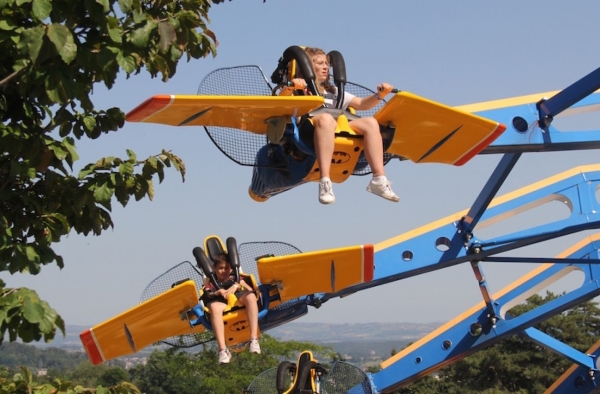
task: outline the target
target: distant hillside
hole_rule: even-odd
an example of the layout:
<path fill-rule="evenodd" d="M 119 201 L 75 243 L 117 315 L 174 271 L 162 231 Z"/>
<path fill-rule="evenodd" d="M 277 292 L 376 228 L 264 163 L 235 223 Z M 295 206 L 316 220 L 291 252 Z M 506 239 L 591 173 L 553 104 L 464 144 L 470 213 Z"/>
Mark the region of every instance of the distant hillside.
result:
<path fill-rule="evenodd" d="M 377 364 L 391 356 L 392 349 L 398 351 L 427 334 L 438 327 L 441 323 L 429 323 L 425 324 L 413 323 L 348 323 L 340 324 L 318 323 L 302 323 L 292 322 L 268 331 L 269 335 L 285 341 L 292 340 L 310 342 L 331 347 L 347 361 L 363 366 L 367 366 Z M 52 343 L 41 342 L 28 344 L 34 347 L 50 351 L 54 348 L 71 353 L 79 353 L 85 358 L 83 348 L 78 335 L 89 328 L 89 326 L 66 326 L 67 335 L 63 338 L 59 333 Z M 133 365 L 144 360 L 154 350 L 167 347 L 165 345 L 143 348 L 135 355 L 123 357 L 122 362 Z M 198 347 L 186 349 L 192 353 L 202 350 Z"/>
<path fill-rule="evenodd" d="M 318 343 L 353 342 L 389 341 L 401 343 L 413 342 L 440 326 L 441 323 L 345 323 L 341 324 L 319 323 L 304 323 L 292 322 L 268 331 L 268 334 L 282 340 L 289 340 L 308 341 Z M 82 348 L 79 337 L 80 333 L 92 326 L 73 326 L 66 326 L 67 335 L 64 339 L 59 332 L 52 343 L 31 343 L 39 347 L 49 347 L 68 348 L 73 350 Z"/>
<path fill-rule="evenodd" d="M 53 341 L 49 343 L 41 342 L 28 343 L 37 347 L 51 347 L 64 348 L 72 350 L 77 349 L 84 349 L 79 338 L 79 334 L 84 331 L 90 328 L 92 326 L 78 326 L 72 325 L 72 326 L 66 325 L 66 335 L 64 338 L 59 330 L 56 335 Z"/>
<path fill-rule="evenodd" d="M 346 341 L 387 341 L 391 340 L 406 341 L 413 341 L 432 331 L 441 325 L 441 323 L 345 323 L 341 324 L 319 323 L 302 323 L 292 322 L 268 331 L 269 334 L 283 340 L 295 340 L 317 342 L 327 342 L 332 343 Z"/>

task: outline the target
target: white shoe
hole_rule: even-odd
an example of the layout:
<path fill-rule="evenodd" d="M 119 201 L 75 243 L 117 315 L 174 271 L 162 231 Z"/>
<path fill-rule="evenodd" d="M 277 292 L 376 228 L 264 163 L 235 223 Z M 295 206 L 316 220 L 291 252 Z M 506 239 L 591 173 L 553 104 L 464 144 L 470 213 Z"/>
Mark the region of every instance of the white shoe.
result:
<path fill-rule="evenodd" d="M 231 354 L 229 350 L 228 349 L 224 349 L 219 351 L 219 364 L 226 364 L 230 362 L 231 358 Z"/>
<path fill-rule="evenodd" d="M 251 353 L 260 354 L 261 352 L 260 346 L 258 340 L 259 339 L 251 338 L 250 341 L 249 348 L 249 352 Z"/>
<path fill-rule="evenodd" d="M 320 181 L 319 184 L 319 199 L 320 203 L 325 204 L 330 204 L 335 202 L 335 198 L 334 194 L 332 190 L 332 184 L 330 180 L 326 180 L 324 181 Z"/>
<path fill-rule="evenodd" d="M 366 189 L 367 191 L 384 198 L 391 201 L 398 202 L 400 198 L 392 191 L 391 186 L 391 182 L 387 181 L 387 180 L 381 183 L 376 182 L 372 179 Z"/>

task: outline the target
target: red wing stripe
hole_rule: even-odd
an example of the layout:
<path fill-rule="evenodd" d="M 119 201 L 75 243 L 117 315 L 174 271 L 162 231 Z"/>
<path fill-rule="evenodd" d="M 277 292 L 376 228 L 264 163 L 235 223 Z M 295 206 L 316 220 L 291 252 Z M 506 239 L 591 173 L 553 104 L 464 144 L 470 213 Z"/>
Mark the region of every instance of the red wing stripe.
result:
<path fill-rule="evenodd" d="M 101 364 L 104 360 L 104 359 L 93 334 L 92 330 L 89 329 L 80 334 L 80 339 L 93 365 Z"/>
<path fill-rule="evenodd" d="M 367 245 L 363 245 L 363 282 L 369 282 L 373 280 L 374 274 L 374 246 L 371 244 Z"/>
<path fill-rule="evenodd" d="M 506 129 L 505 125 L 499 123 L 493 132 L 485 139 L 453 164 L 456 166 L 461 166 L 467 162 L 479 153 L 484 149 L 502 134 Z"/>
<path fill-rule="evenodd" d="M 170 106 L 174 99 L 174 96 L 170 95 L 155 95 L 142 103 L 138 106 L 129 112 L 126 116 L 126 121 L 133 122 L 142 122 Z"/>

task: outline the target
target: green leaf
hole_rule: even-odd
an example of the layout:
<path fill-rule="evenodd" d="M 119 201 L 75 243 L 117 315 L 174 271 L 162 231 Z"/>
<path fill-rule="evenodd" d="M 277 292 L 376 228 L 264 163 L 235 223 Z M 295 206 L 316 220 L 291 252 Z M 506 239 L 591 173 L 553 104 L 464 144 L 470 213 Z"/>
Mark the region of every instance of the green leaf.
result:
<path fill-rule="evenodd" d="M 62 148 L 64 147 L 59 144 L 55 143 L 48 146 L 48 147 L 53 153 L 56 158 L 60 160 L 64 160 L 67 157 L 68 151 Z"/>
<path fill-rule="evenodd" d="M 69 155 L 67 158 L 67 162 L 71 167 L 73 163 L 79 159 L 79 157 L 76 150 L 75 145 L 74 139 L 71 137 L 67 137 L 62 140 L 62 145 L 66 148 L 69 153 Z"/>
<path fill-rule="evenodd" d="M 103 6 L 103 10 L 105 13 L 110 11 L 110 7 L 109 0 L 96 0 L 96 4 L 97 3 Z"/>
<path fill-rule="evenodd" d="M 131 42 L 136 46 L 141 48 L 145 47 L 148 43 L 151 34 L 157 26 L 157 22 L 153 20 L 149 20 L 143 27 L 133 30 L 131 37 Z"/>
<path fill-rule="evenodd" d="M 4 20 L 0 20 L 0 30 L 6 30 L 8 31 L 13 30 L 17 27 L 18 27 L 13 20 L 7 19 L 2 19 Z M 1 8 L 1 4 L 0 6 Z"/>
<path fill-rule="evenodd" d="M 134 168 L 133 164 L 129 162 L 124 162 L 126 163 L 122 163 L 119 167 L 119 172 L 120 174 L 125 176 L 129 176 L 133 174 Z"/>
<path fill-rule="evenodd" d="M 118 0 L 118 4 L 120 8 L 123 13 L 128 13 L 131 9 L 133 2 L 133 0 Z"/>
<path fill-rule="evenodd" d="M 75 91 L 76 87 L 75 81 L 64 74 L 66 67 L 57 66 L 48 71 L 47 76 L 44 82 L 46 90 L 46 93 L 51 100 L 56 103 L 67 103 L 73 96 L 73 92 Z"/>
<path fill-rule="evenodd" d="M 22 311 L 24 318 L 31 323 L 39 323 L 43 321 L 44 315 L 44 309 L 38 300 L 31 300 L 29 297 L 25 302 Z"/>
<path fill-rule="evenodd" d="M 125 56 L 121 53 L 120 52 L 117 56 L 117 62 L 124 71 L 129 74 L 135 71 L 136 65 L 135 59 L 131 56 Z"/>
<path fill-rule="evenodd" d="M 87 131 L 92 131 L 96 126 L 96 119 L 94 116 L 88 115 L 83 118 L 84 127 L 85 127 Z"/>
<path fill-rule="evenodd" d="M 94 197 L 97 202 L 105 206 L 109 203 L 112 197 L 114 189 L 110 187 L 107 183 L 105 183 L 101 185 L 96 187 L 94 191 Z"/>
<path fill-rule="evenodd" d="M 136 8 L 133 13 L 133 20 L 136 24 L 144 22 L 147 18 L 147 15 L 141 10 L 142 9 Z"/>
<path fill-rule="evenodd" d="M 109 36 L 113 42 L 117 43 L 121 43 L 122 41 L 123 30 L 119 27 L 120 28 L 114 28 L 108 29 L 108 32 Z"/>
<path fill-rule="evenodd" d="M 163 75 L 162 81 L 166 82 L 169 78 L 170 76 L 168 64 L 166 60 L 162 57 L 158 55 L 155 55 L 153 59 L 154 63 L 156 67 Z"/>
<path fill-rule="evenodd" d="M 27 245 L 25 248 L 26 255 L 28 260 L 34 262 L 38 262 L 40 261 L 40 257 L 38 253 L 34 247 L 30 245 Z"/>
<path fill-rule="evenodd" d="M 29 59 L 34 63 L 36 62 L 40 52 L 43 42 L 43 37 L 45 33 L 45 29 L 44 26 L 37 26 L 32 29 L 27 29 L 22 33 L 21 38 L 18 45 L 19 50 L 27 54 Z"/>
<path fill-rule="evenodd" d="M 126 149 L 126 153 L 130 161 L 135 162 L 137 159 L 137 157 L 134 151 L 129 149 Z"/>
<path fill-rule="evenodd" d="M 33 0 L 32 10 L 33 14 L 38 20 L 43 21 L 48 18 L 52 10 L 52 5 L 50 1 L 46 0 Z"/>
<path fill-rule="evenodd" d="M 66 64 L 70 64 L 76 57 L 77 53 L 77 46 L 76 46 L 72 35 L 70 31 L 66 26 L 59 24 L 53 24 L 48 27 L 47 35 L 52 43 L 54 44 L 58 52 L 62 59 Z"/>

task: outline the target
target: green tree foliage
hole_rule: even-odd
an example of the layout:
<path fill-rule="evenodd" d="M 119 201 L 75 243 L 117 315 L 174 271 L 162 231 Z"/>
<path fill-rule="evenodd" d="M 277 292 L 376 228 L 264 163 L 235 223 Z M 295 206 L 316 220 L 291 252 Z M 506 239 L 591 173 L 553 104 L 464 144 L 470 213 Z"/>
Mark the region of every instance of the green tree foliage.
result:
<path fill-rule="evenodd" d="M 95 366 L 87 360 L 82 362 L 72 369 L 65 374 L 64 377 L 69 380 L 81 385 L 85 387 L 93 387 L 97 385 L 100 378 L 109 368 L 107 365 L 103 364 L 97 365 Z M 126 381 L 130 381 L 127 378 Z"/>
<path fill-rule="evenodd" d="M 91 98 L 94 85 L 100 83 L 111 89 L 121 71 L 128 77 L 139 73 L 144 69 L 153 77 L 160 75 L 164 82 L 175 74 L 179 59 L 196 59 L 215 54 L 216 38 L 206 26 L 210 0 L 0 0 L 0 271 L 38 274 L 43 265 L 54 263 L 63 268 L 63 258 L 51 247 L 72 231 L 86 235 L 98 235 L 113 226 L 110 213 L 113 199 L 125 207 L 131 199 L 153 198 L 154 192 L 153 179 L 163 180 L 166 167 L 172 167 L 184 177 L 185 167 L 180 158 L 166 150 L 144 160 L 139 160 L 133 151 L 124 149 L 127 157 L 105 157 L 85 165 L 75 174 L 73 165 L 78 159 L 75 142 L 82 139 L 96 139 L 123 126 L 125 115 L 119 108 L 96 109 Z M 59 328 L 64 334 L 64 323 L 58 314 L 32 290 L 22 288 L 12 289 L 0 280 L 0 344 L 7 334 L 10 342 L 19 338 L 26 342 L 52 339 Z"/>
<path fill-rule="evenodd" d="M 0 365 L 5 366 L 12 369 L 16 369 L 21 366 L 25 366 L 29 368 L 40 368 L 53 369 L 65 373 L 83 362 L 87 361 L 87 357 L 84 353 L 78 352 L 67 352 L 64 350 L 53 347 L 42 349 L 32 346 L 15 342 L 13 343 L 6 343 L 2 345 L 2 351 L 0 351 Z"/>
<path fill-rule="evenodd" d="M 10 377 L 6 377 L 0 376 L 0 392 L 8 394 L 141 394 L 138 388 L 127 382 L 123 382 L 108 388 L 100 386 L 93 388 L 87 388 L 81 385 L 55 378 L 52 382 L 43 384 L 36 383 L 30 370 L 22 366 L 19 372 Z"/>
<path fill-rule="evenodd" d="M 327 356 L 333 355 L 333 349 L 306 342 L 292 341 L 281 341 L 266 334 L 262 334 L 261 341 L 261 355 L 249 354 L 247 350 L 239 353 L 234 353 L 230 364 L 219 366 L 217 350 L 211 347 L 206 347 L 204 351 L 194 354 L 183 352 L 173 348 L 166 351 L 156 351 L 152 353 L 145 365 L 139 365 L 131 369 L 132 382 L 143 392 L 149 394 L 222 394 L 241 393 L 251 382 L 258 375 L 264 371 L 277 366 L 282 359 L 294 359 L 299 351 L 308 350 Z"/>
<path fill-rule="evenodd" d="M 543 392 L 571 366 L 572 362 L 533 342 L 522 336 L 515 335 L 438 371 L 435 376 L 430 376 L 420 380 L 408 387 L 396 392 L 403 394 L 446 393 L 536 393 Z M 542 322 L 535 328 L 585 353 L 600 337 L 600 310 L 595 302 L 587 301 L 570 310 Z M 549 291 L 544 298 L 536 294 L 525 303 L 516 306 L 508 312 L 514 316 L 520 315 L 558 297 Z"/>
<path fill-rule="evenodd" d="M 123 382 L 128 382 L 130 379 L 129 373 L 121 367 L 109 367 L 100 375 L 98 379 L 97 384 L 101 386 L 110 387 L 115 386 Z"/>

